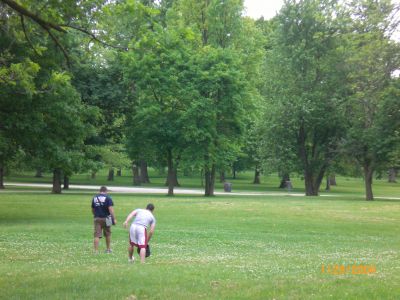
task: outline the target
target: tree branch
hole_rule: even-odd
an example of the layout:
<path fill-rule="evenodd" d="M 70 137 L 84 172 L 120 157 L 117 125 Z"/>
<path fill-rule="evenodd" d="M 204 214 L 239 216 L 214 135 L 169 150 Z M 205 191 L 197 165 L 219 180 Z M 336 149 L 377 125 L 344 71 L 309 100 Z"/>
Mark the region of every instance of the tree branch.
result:
<path fill-rule="evenodd" d="M 67 62 L 68 67 L 71 67 L 69 56 L 67 52 L 63 46 L 62 46 L 58 40 L 53 34 L 50 29 L 46 29 L 46 30 L 51 38 L 59 49 L 63 52 L 63 54 Z"/>
<path fill-rule="evenodd" d="M 25 37 L 28 42 L 28 43 L 33 50 L 36 55 L 39 56 L 40 56 L 39 54 L 30 40 L 27 34 L 24 20 L 24 17 L 21 13 L 20 18 L 22 27 Z"/>
<path fill-rule="evenodd" d="M 6 4 L 14 10 L 18 12 L 18 13 L 31 19 L 41 26 L 41 27 L 47 31 L 50 29 L 53 29 L 60 32 L 66 33 L 66 30 L 61 27 L 60 25 L 49 22 L 43 19 L 37 15 L 31 12 L 12 0 L 0 0 L 2 2 Z"/>
<path fill-rule="evenodd" d="M 85 34 L 90 36 L 94 40 L 105 46 L 110 47 L 116 49 L 128 50 L 128 47 L 118 46 L 111 45 L 103 41 L 98 38 L 91 32 L 85 29 L 74 26 L 72 25 L 64 24 L 60 26 L 69 28 L 85 33 Z"/>
<path fill-rule="evenodd" d="M 64 33 L 69 33 L 64 27 L 71 28 L 78 31 L 82 32 L 90 36 L 94 40 L 102 44 L 102 45 L 116 49 L 128 50 L 128 47 L 117 46 L 111 45 L 99 39 L 91 32 L 85 29 L 80 28 L 75 26 L 66 24 L 67 25 L 55 24 L 45 20 L 36 14 L 28 10 L 13 0 L 0 0 L 3 3 L 7 5 L 15 11 L 21 16 L 21 22 L 25 36 L 28 42 L 35 51 L 36 55 L 37 53 L 28 37 L 25 26 L 23 16 L 27 17 L 36 23 L 44 30 L 48 33 L 51 38 L 58 48 L 62 51 L 65 58 L 68 66 L 71 66 L 69 57 L 67 52 L 65 48 L 61 44 L 58 39 L 50 30 L 55 30 Z"/>

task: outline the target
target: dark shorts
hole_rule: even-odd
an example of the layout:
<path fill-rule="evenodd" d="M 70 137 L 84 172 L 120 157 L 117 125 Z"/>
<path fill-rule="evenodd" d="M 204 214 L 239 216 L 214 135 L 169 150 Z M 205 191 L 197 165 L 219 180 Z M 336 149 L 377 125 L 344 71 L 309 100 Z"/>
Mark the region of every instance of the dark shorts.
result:
<path fill-rule="evenodd" d="M 106 218 L 94 218 L 94 237 L 96 237 L 101 238 L 103 235 L 104 233 L 104 236 L 111 236 L 111 227 L 107 227 L 106 224 Z"/>

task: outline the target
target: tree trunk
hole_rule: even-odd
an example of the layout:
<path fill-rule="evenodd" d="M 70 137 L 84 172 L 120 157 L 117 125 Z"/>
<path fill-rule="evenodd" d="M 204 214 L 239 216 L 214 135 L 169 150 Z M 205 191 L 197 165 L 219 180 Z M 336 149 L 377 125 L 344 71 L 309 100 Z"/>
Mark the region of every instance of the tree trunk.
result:
<path fill-rule="evenodd" d="M 390 168 L 388 172 L 388 182 L 390 183 L 394 183 L 398 182 L 396 180 L 397 173 L 395 168 Z"/>
<path fill-rule="evenodd" d="M 140 172 L 141 182 L 144 183 L 150 183 L 149 177 L 148 174 L 148 169 L 147 162 L 144 160 L 140 160 Z"/>
<path fill-rule="evenodd" d="M 330 186 L 337 186 L 336 179 L 336 178 L 335 174 L 331 174 L 329 177 L 329 180 Z"/>
<path fill-rule="evenodd" d="M 326 181 L 326 186 L 325 190 L 328 191 L 330 191 L 331 181 L 330 180 L 330 176 L 327 176 Z"/>
<path fill-rule="evenodd" d="M 139 173 L 139 169 L 136 163 L 134 161 L 132 164 L 133 181 L 133 185 L 136 186 L 140 186 L 141 184 L 140 176 Z"/>
<path fill-rule="evenodd" d="M 318 196 L 319 194 L 319 189 L 323 179 L 325 171 L 325 167 L 322 167 L 319 173 L 315 179 L 314 176 L 311 171 L 312 170 L 305 170 L 304 174 L 305 180 L 306 196 Z"/>
<path fill-rule="evenodd" d="M 64 190 L 69 189 L 69 176 L 65 175 L 64 174 L 63 183 L 63 188 Z"/>
<path fill-rule="evenodd" d="M 234 179 L 236 179 L 236 170 L 234 166 L 232 169 L 233 180 Z"/>
<path fill-rule="evenodd" d="M 213 164 L 210 171 L 207 165 L 205 168 L 205 196 L 214 196 L 215 177 L 215 165 Z"/>
<path fill-rule="evenodd" d="M 372 188 L 373 174 L 373 169 L 371 165 L 372 164 L 367 162 L 365 163 L 364 164 L 364 178 L 365 182 L 366 198 L 367 201 L 371 201 L 374 200 Z"/>
<path fill-rule="evenodd" d="M 287 182 L 290 181 L 290 175 L 288 173 L 284 173 L 282 176 L 282 177 L 279 187 L 280 188 L 282 189 L 287 188 Z"/>
<path fill-rule="evenodd" d="M 260 170 L 258 166 L 255 167 L 255 172 L 254 177 L 253 184 L 258 184 L 262 183 L 260 181 Z"/>
<path fill-rule="evenodd" d="M 174 186 L 176 174 L 173 167 L 172 150 L 168 150 L 167 159 L 167 176 L 168 192 L 168 196 L 173 196 L 174 194 Z"/>
<path fill-rule="evenodd" d="M 121 177 L 122 176 L 122 172 L 121 168 L 118 168 L 116 176 L 119 177 Z"/>
<path fill-rule="evenodd" d="M 40 168 L 37 168 L 36 171 L 35 178 L 42 178 L 43 176 L 42 172 L 44 171 Z"/>
<path fill-rule="evenodd" d="M 307 151 L 306 142 L 306 134 L 304 124 L 301 124 L 299 129 L 298 140 L 299 154 L 303 165 L 304 171 L 305 188 L 306 192 L 306 196 L 318 196 L 320 186 L 324 176 L 325 171 L 327 167 L 326 164 L 321 167 L 318 174 L 315 174 L 315 171 L 311 168 L 312 160 L 310 163 Z"/>
<path fill-rule="evenodd" d="M 177 172 L 178 171 L 174 168 L 172 171 L 172 175 L 167 172 L 167 178 L 166 176 L 165 186 L 169 186 L 170 180 L 172 180 L 172 183 L 174 187 L 179 187 L 180 185 L 178 181 Z"/>
<path fill-rule="evenodd" d="M 225 181 L 225 173 L 226 172 L 222 171 L 220 173 L 220 181 L 221 183 Z"/>
<path fill-rule="evenodd" d="M 91 174 L 91 178 L 94 179 L 96 178 L 96 173 L 98 173 L 93 171 Z"/>
<path fill-rule="evenodd" d="M 61 186 L 61 169 L 55 169 L 53 172 L 53 182 L 52 193 L 57 194 L 61 194 L 62 191 Z"/>
<path fill-rule="evenodd" d="M 0 189 L 5 189 L 4 182 L 4 167 L 2 166 L 0 166 Z"/>
<path fill-rule="evenodd" d="M 109 171 L 107 181 L 114 181 L 114 168 L 110 168 Z"/>

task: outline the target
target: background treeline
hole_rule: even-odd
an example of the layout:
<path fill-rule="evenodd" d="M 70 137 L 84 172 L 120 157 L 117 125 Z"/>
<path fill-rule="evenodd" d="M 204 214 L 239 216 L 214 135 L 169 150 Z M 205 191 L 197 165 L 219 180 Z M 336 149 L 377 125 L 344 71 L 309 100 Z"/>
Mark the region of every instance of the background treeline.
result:
<path fill-rule="evenodd" d="M 243 0 L 84 1 L 0 0 L 0 187 L 4 188 L 4 172 L 12 168 L 31 168 L 39 173 L 50 170 L 53 174 L 53 193 L 60 193 L 62 181 L 66 184 L 73 173 L 90 172 L 94 177 L 101 168 L 109 168 L 108 180 L 112 180 L 115 172 L 127 167 L 132 169 L 132 183 L 138 185 L 149 181 L 147 166 L 167 170 L 166 181 L 169 195 L 173 195 L 179 174 L 201 173 L 206 196 L 214 195 L 215 180 L 223 180 L 225 173 L 254 169 L 254 183 L 259 183 L 261 172 L 278 172 L 282 177 L 282 188 L 289 181 L 291 174 L 301 174 L 304 178 L 306 195 L 317 195 L 324 177 L 334 179 L 335 174 L 362 170 L 365 179 L 366 199 L 373 200 L 372 183 L 375 172 L 389 172 L 393 181 L 400 164 L 400 88 L 399 5 L 388 0 L 366 0 L 344 1 L 322 0 L 286 1 L 280 12 L 271 20 L 254 20 L 243 16 Z"/>

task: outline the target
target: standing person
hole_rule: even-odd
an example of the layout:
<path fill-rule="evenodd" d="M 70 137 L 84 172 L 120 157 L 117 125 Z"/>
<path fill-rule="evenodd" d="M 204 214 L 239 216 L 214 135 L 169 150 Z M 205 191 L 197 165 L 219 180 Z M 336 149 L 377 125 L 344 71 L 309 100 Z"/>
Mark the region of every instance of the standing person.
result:
<path fill-rule="evenodd" d="M 153 214 L 154 209 L 154 205 L 150 203 L 147 205 L 146 209 L 136 209 L 131 212 L 127 217 L 123 224 L 126 229 L 129 221 L 134 217 L 135 218 L 130 227 L 129 238 L 130 244 L 128 248 L 128 252 L 129 262 L 134 262 L 133 254 L 135 245 L 140 249 L 140 254 L 141 262 L 144 263 L 146 254 L 146 248 L 154 232 L 155 228 L 156 222 L 155 218 Z M 147 234 L 147 230 L 150 226 L 149 232 Z"/>
<path fill-rule="evenodd" d="M 115 217 L 112 198 L 107 194 L 107 189 L 104 185 L 100 189 L 100 193 L 93 197 L 92 202 L 92 211 L 94 218 L 94 250 L 97 254 L 100 239 L 104 235 L 106 239 L 106 248 L 105 253 L 111 253 L 112 251 L 110 246 L 111 244 L 111 225 L 106 222 L 107 217 L 111 216 L 112 220 L 112 224 L 114 225 L 118 222 Z"/>

